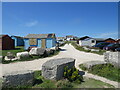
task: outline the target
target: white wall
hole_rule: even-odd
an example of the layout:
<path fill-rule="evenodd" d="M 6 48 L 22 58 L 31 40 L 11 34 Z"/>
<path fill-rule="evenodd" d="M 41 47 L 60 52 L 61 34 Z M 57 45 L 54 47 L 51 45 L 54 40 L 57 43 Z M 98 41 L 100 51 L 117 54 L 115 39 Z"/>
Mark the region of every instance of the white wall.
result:
<path fill-rule="evenodd" d="M 79 45 L 82 46 L 90 46 L 90 47 L 96 44 L 96 40 L 92 39 L 88 39 L 90 40 L 79 40 Z M 92 40 L 94 40 L 94 43 L 92 43 Z"/>

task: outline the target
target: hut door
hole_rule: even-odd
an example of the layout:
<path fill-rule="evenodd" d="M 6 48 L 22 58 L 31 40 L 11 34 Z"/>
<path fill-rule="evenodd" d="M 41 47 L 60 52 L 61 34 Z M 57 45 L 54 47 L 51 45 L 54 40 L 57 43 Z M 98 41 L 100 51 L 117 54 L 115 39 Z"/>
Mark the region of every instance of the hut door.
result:
<path fill-rule="evenodd" d="M 42 39 L 42 48 L 46 48 L 46 40 L 44 39 Z"/>

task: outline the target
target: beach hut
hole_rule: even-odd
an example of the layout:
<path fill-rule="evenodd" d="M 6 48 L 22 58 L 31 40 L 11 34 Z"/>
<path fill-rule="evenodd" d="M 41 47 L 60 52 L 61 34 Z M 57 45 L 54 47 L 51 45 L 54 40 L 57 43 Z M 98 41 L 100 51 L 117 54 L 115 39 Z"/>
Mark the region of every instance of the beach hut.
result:
<path fill-rule="evenodd" d="M 51 48 L 56 46 L 56 38 L 55 34 L 51 33 L 53 34 L 29 34 L 25 37 L 24 38 L 24 49 L 26 50 L 31 47 L 35 47 L 46 48 Z"/>

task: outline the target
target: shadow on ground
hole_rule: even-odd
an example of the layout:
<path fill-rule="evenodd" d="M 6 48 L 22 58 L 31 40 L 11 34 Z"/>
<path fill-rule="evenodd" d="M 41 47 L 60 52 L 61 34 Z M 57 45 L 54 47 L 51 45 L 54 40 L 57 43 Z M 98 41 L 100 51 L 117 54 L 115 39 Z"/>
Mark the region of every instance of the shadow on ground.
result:
<path fill-rule="evenodd" d="M 66 49 L 60 49 L 60 51 L 66 51 Z"/>

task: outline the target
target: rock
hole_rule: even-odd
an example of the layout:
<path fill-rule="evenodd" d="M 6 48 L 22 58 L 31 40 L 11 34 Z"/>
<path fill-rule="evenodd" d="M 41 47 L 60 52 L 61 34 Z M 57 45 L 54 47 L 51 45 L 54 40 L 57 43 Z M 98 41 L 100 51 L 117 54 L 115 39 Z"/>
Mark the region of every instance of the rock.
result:
<path fill-rule="evenodd" d="M 18 71 L 20 72 L 15 72 L 8 74 L 3 75 L 3 81 L 2 86 L 5 87 L 9 87 L 22 86 L 32 86 L 34 82 L 34 72 L 32 71 Z"/>
<path fill-rule="evenodd" d="M 59 80 L 63 78 L 64 68 L 66 66 L 68 66 L 69 69 L 73 67 L 74 67 L 75 61 L 75 59 L 71 58 L 60 58 L 56 59 L 53 59 L 46 62 L 42 65 L 42 76 L 47 79 L 50 79 Z"/>
<path fill-rule="evenodd" d="M 85 47 L 83 47 L 85 51 L 86 50 L 91 50 L 89 48 Z"/>
<path fill-rule="evenodd" d="M 108 51 L 104 53 L 104 61 L 110 63 L 115 66 L 119 68 L 120 68 L 120 60 L 119 62 L 120 58 L 120 52 L 112 52 Z"/>
<path fill-rule="evenodd" d="M 30 55 L 43 55 L 45 53 L 45 49 L 43 48 L 32 48 L 29 52 Z"/>
<path fill-rule="evenodd" d="M 12 54 L 14 53 L 8 52 L 7 53 L 7 57 L 8 59 L 12 59 L 16 57 Z"/>
<path fill-rule="evenodd" d="M 106 62 L 102 61 L 91 61 L 83 63 L 84 67 L 87 67 L 85 68 L 89 69 L 95 65 L 100 64 L 106 64 Z"/>
<path fill-rule="evenodd" d="M 29 54 L 26 50 L 25 52 L 20 52 L 16 54 L 17 58 L 20 59 L 25 57 L 29 57 Z"/>
<path fill-rule="evenodd" d="M 53 47 L 49 49 L 56 50 L 56 47 Z"/>
<path fill-rule="evenodd" d="M 5 61 L 10 61 L 11 60 L 12 61 L 20 59 L 16 57 L 15 57 L 11 59 L 9 58 L 7 57 L 9 56 L 5 56 L 4 60 L 5 58 Z"/>
<path fill-rule="evenodd" d="M 91 51 L 99 52 L 101 50 L 95 49 L 91 49 Z"/>
<path fill-rule="evenodd" d="M 45 55 L 46 54 L 49 56 L 51 53 L 51 49 L 47 48 L 46 51 Z"/>

